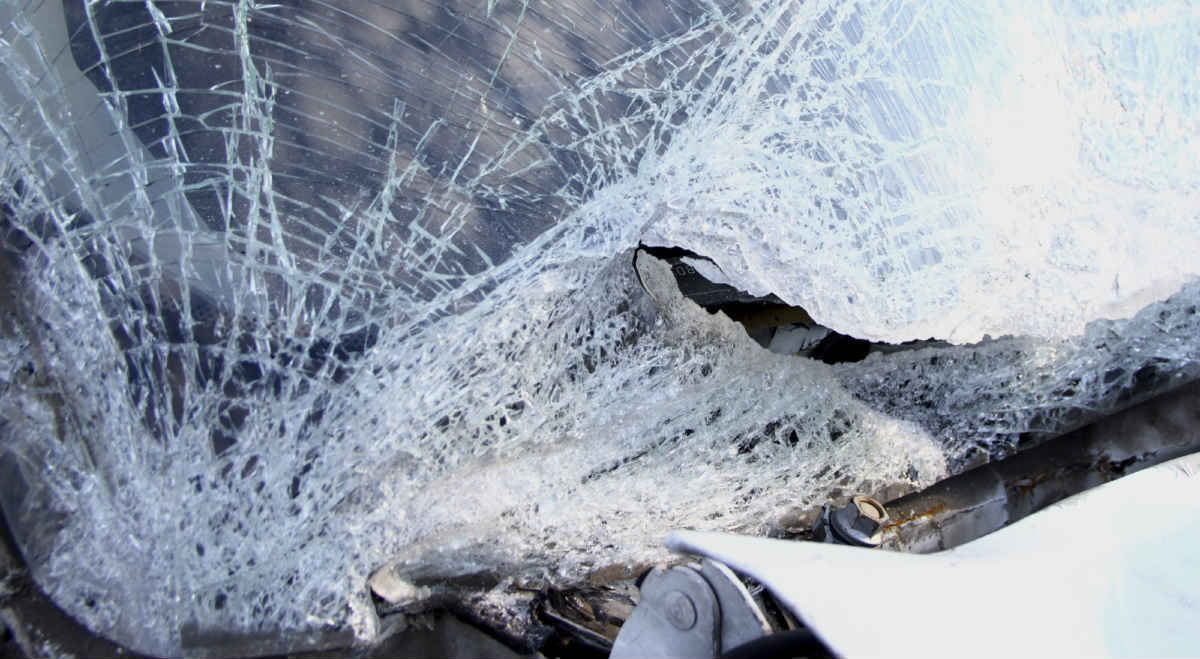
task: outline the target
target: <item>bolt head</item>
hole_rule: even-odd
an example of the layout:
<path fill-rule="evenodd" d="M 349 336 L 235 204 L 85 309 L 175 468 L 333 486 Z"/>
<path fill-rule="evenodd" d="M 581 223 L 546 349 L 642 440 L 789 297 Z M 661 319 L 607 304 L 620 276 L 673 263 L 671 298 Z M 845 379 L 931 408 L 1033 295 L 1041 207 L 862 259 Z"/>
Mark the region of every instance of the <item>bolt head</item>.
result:
<path fill-rule="evenodd" d="M 694 627 L 697 621 L 697 613 L 694 602 L 683 591 L 675 590 L 667 594 L 664 601 L 664 607 L 667 619 L 677 630 L 686 631 Z"/>
<path fill-rule="evenodd" d="M 874 519 L 861 514 L 856 516 L 850 526 L 861 533 L 866 537 L 871 537 L 883 527 Z"/>
<path fill-rule="evenodd" d="M 878 546 L 882 539 L 881 535 L 882 529 L 888 518 L 886 511 L 882 504 L 868 497 L 856 495 L 848 505 L 832 513 L 831 522 L 837 534 L 846 542 L 869 547 Z"/>

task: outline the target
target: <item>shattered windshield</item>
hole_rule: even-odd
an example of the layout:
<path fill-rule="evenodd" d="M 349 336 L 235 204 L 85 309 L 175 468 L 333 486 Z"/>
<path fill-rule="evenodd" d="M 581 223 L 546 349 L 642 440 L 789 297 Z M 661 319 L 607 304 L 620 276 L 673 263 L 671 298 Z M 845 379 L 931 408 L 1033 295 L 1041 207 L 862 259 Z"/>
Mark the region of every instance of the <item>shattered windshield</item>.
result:
<path fill-rule="evenodd" d="M 328 631 L 368 641 L 378 633 L 374 595 L 396 602 L 483 593 L 501 614 L 518 618 L 525 592 L 660 558 L 662 535 L 672 527 L 766 533 L 837 491 L 896 492 L 919 487 L 1194 378 L 1200 342 L 1196 277 L 1200 239 L 1200 12 L 1188 3 L 816 1 L 608 1 L 11 0 L 0 4 L 0 309 L 0 505 L 40 585 L 86 625 L 145 653 L 217 653 L 229 637 L 271 638 L 263 652 L 287 652 Z M 833 366 L 798 354 L 835 335 L 880 347 Z M 704 308 L 682 290 L 685 274 L 734 290 L 741 310 Z M 767 322 L 743 308 L 765 299 L 792 315 Z"/>

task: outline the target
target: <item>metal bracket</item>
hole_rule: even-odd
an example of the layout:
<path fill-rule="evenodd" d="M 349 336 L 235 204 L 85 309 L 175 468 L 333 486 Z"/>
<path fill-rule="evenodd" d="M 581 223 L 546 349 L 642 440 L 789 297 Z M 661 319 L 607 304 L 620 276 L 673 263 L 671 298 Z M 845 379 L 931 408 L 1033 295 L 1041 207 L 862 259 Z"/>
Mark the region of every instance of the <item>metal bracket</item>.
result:
<path fill-rule="evenodd" d="M 656 568 L 646 576 L 641 586 L 641 600 L 623 626 L 614 643 L 610 658 L 615 659 L 688 657 L 693 658 L 715 658 L 732 648 L 769 634 L 771 629 L 750 593 L 732 571 L 722 564 L 706 559 L 698 567 L 682 566 L 664 570 Z"/>

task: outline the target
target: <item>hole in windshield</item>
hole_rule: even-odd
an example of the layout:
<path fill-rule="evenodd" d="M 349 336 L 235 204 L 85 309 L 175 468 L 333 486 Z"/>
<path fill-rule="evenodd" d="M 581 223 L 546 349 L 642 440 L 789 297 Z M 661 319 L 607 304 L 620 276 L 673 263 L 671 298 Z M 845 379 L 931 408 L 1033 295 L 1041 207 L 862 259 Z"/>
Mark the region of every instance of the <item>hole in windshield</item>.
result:
<path fill-rule="evenodd" d="M 668 264 L 681 293 L 710 313 L 721 312 L 744 327 L 748 335 L 763 347 L 776 353 L 803 356 L 829 364 L 857 362 L 876 352 L 884 353 L 948 343 L 935 340 L 913 341 L 900 344 L 873 342 L 838 332 L 815 321 L 805 309 L 789 304 L 774 294 L 756 296 L 737 288 L 728 281 L 718 264 L 710 258 L 684 248 L 641 245 L 635 252 L 635 271 L 638 259 L 648 256 L 662 260 Z"/>

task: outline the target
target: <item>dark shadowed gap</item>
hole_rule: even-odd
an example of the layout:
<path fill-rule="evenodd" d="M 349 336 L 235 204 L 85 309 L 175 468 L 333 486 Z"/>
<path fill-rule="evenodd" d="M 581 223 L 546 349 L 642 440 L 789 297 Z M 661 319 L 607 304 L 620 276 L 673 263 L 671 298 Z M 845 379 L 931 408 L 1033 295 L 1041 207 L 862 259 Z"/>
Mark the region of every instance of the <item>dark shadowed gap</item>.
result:
<path fill-rule="evenodd" d="M 709 279 L 696 266 L 719 273 L 720 267 L 712 259 L 680 247 L 649 246 L 642 243 L 634 254 L 635 273 L 637 259 L 648 255 L 668 263 L 681 293 L 711 313 L 722 312 L 745 328 L 748 335 L 765 348 L 777 353 L 799 355 L 831 364 L 861 361 L 874 352 L 885 352 L 947 344 L 933 339 L 895 344 L 872 342 L 841 333 L 817 323 L 804 308 L 790 305 L 776 295 L 755 296 L 726 283 Z"/>

